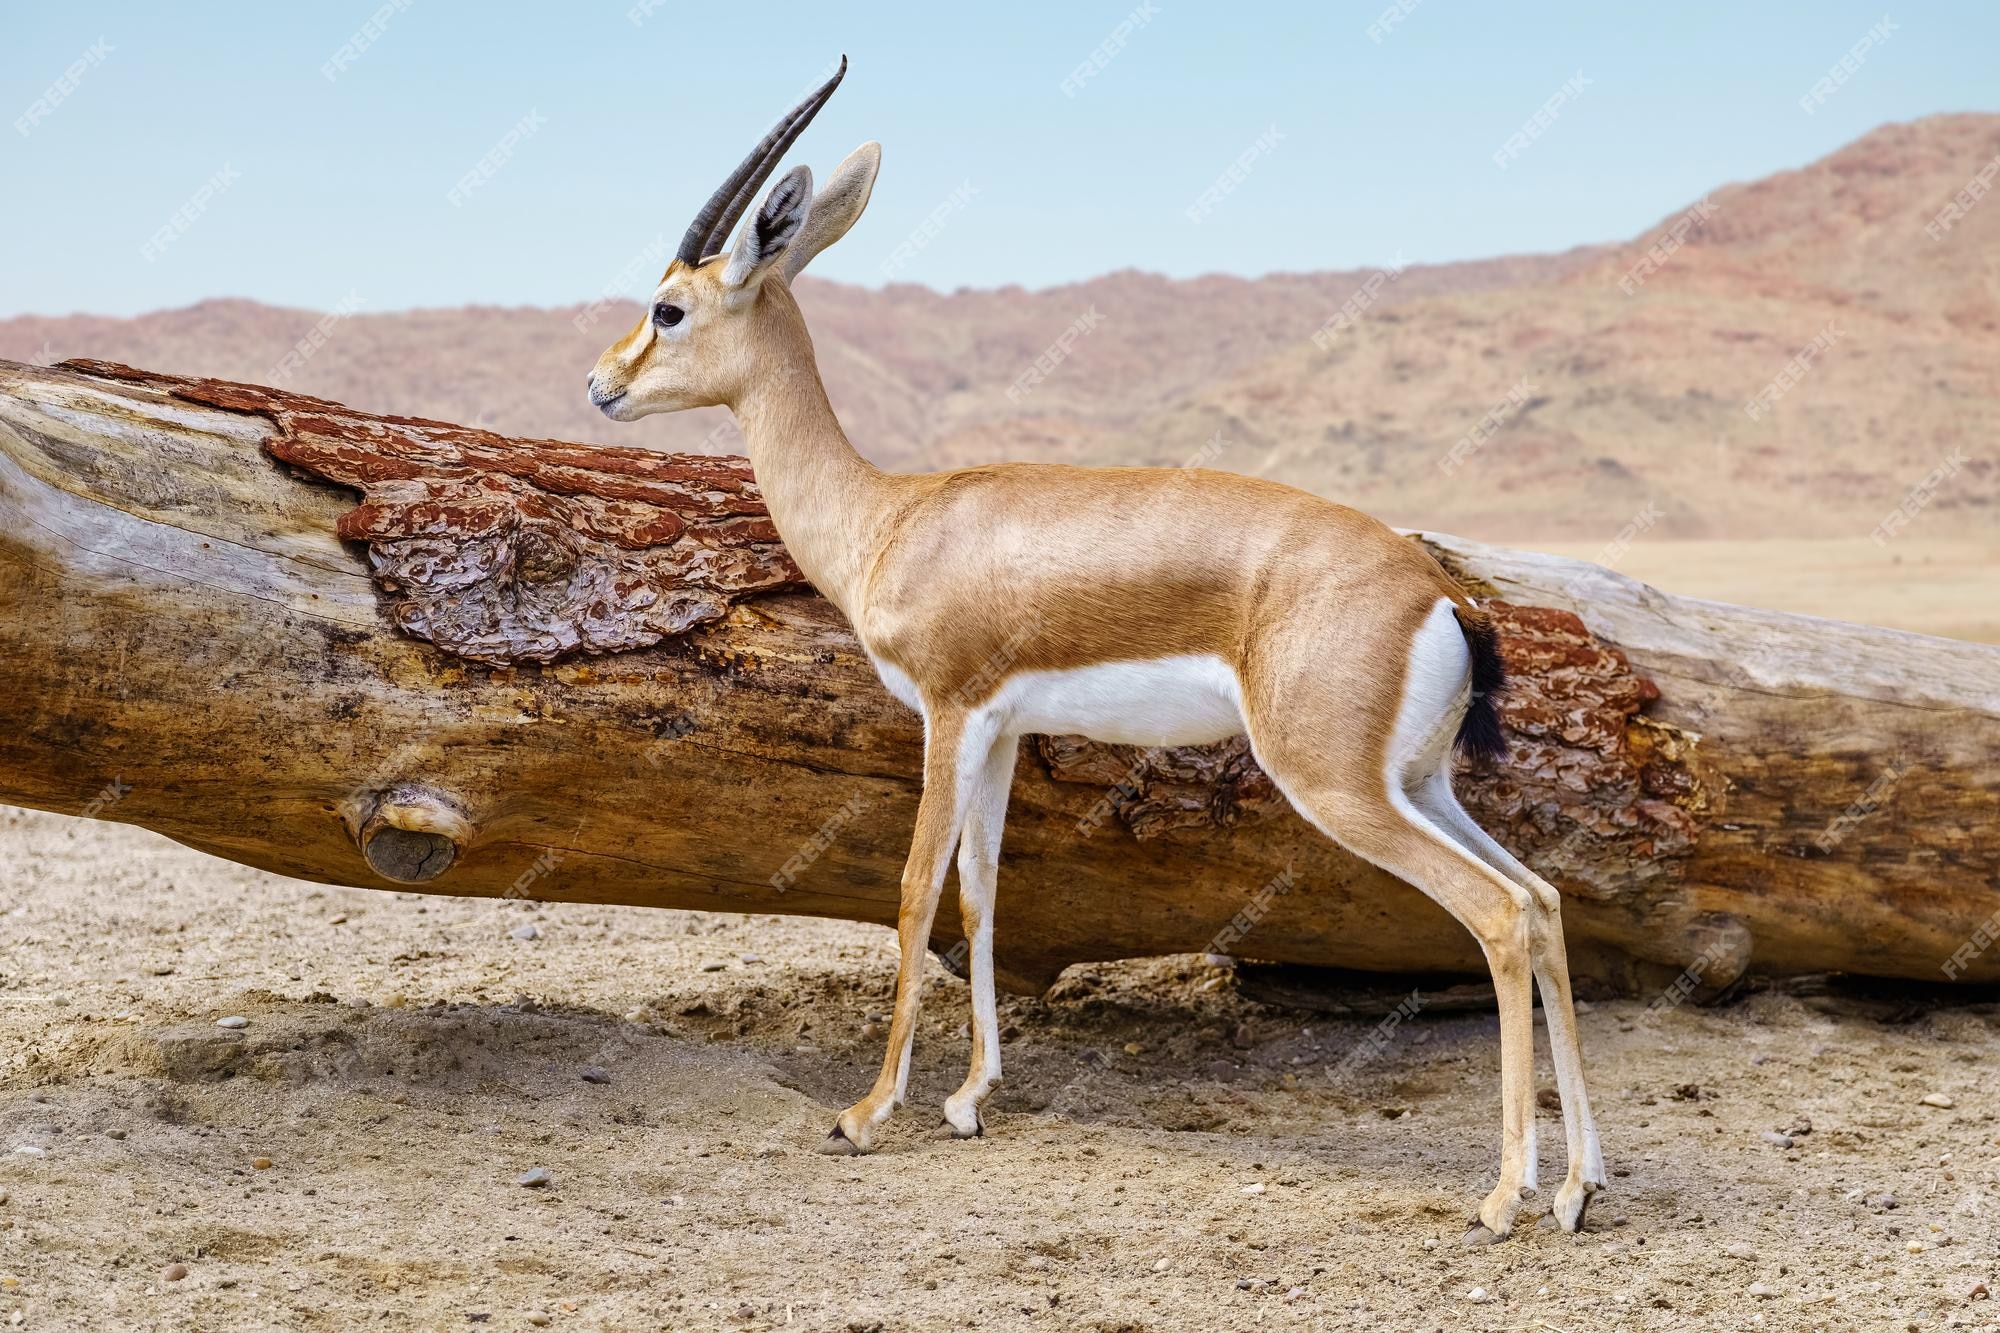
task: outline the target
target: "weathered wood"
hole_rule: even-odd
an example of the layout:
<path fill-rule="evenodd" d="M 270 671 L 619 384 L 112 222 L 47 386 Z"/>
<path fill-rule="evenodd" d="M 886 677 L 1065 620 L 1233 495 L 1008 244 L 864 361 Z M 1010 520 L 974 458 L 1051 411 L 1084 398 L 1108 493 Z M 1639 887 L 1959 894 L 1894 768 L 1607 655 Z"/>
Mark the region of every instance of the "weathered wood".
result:
<path fill-rule="evenodd" d="M 916 719 L 883 692 L 836 611 L 800 585 L 743 462 L 513 439 L 447 424 L 380 417 L 278 391 L 77 363 L 51 370 L 0 363 L 0 801 L 140 823 L 215 854 L 306 879 L 433 892 L 824 915 L 890 924 L 917 794 L 921 739 Z M 1479 819 L 1562 887 L 1575 970 L 1612 987 L 1721 986 L 1743 972 L 1853 972 L 1934 979 L 2000 979 L 2000 948 L 1964 954 L 2000 903 L 2000 649 L 1669 597 L 1593 565 L 1422 535 L 1452 570 L 1496 605 L 1515 686 L 1504 702 L 1511 759 L 1460 784 Z M 1208 949 L 1285 962 L 1377 970 L 1484 973 L 1466 932 L 1410 888 L 1342 853 L 1292 815 L 1241 744 L 1139 753 L 1068 738 L 1036 738 L 1018 776 L 1006 841 L 996 946 L 1005 983 L 1039 990 L 1068 962 Z M 949 894 L 933 942 L 948 953 L 959 931 Z"/>

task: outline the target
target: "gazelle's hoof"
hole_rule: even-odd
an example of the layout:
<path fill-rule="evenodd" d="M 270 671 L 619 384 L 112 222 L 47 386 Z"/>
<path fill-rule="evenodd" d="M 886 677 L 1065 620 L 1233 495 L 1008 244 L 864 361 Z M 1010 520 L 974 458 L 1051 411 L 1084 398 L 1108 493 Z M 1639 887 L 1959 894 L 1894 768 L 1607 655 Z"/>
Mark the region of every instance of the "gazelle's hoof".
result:
<path fill-rule="evenodd" d="M 816 1151 L 824 1155 L 835 1156 L 848 1156 L 859 1155 L 862 1151 L 846 1134 L 837 1123 L 831 1133 L 817 1145 Z"/>
<path fill-rule="evenodd" d="M 1580 1182 L 1573 1185 L 1567 1184 L 1559 1191 L 1554 1202 L 1552 1214 L 1559 1226 L 1566 1232 L 1577 1233 L 1583 1229 L 1585 1216 L 1598 1186 Z"/>
<path fill-rule="evenodd" d="M 983 1138 L 984 1130 L 983 1121 L 975 1113 L 974 1126 L 970 1131 L 963 1130 L 946 1117 L 930 1132 L 929 1137 L 934 1140 L 962 1140 Z"/>
<path fill-rule="evenodd" d="M 1507 1234 L 1498 1234 L 1478 1219 L 1474 1220 L 1462 1238 L 1461 1243 L 1465 1248 L 1480 1248 L 1499 1243 L 1509 1238 Z"/>

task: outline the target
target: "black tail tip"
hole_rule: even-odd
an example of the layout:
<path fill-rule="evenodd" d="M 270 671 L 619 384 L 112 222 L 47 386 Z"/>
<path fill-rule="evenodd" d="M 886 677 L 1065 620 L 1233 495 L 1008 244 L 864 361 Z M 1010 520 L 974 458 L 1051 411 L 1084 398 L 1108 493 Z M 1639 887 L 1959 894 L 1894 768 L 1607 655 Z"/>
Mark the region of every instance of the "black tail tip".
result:
<path fill-rule="evenodd" d="M 1508 683 L 1500 652 L 1498 631 L 1491 618 L 1483 612 L 1463 606 L 1454 609 L 1471 657 L 1471 700 L 1457 731 L 1455 741 L 1458 751 L 1478 764 L 1488 764 L 1506 757 L 1508 749 L 1496 700 Z"/>

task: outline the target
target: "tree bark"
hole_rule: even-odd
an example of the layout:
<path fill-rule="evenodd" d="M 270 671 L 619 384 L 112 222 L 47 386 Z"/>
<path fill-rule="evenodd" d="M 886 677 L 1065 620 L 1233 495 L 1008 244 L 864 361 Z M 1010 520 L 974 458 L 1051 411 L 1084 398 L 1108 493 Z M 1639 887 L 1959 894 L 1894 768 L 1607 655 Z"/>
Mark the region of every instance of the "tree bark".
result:
<path fill-rule="evenodd" d="M 75 362 L 51 370 L 0 362 L 0 801 L 141 824 L 207 852 L 302 879 L 443 893 L 817 915 L 891 924 L 919 788 L 921 727 L 883 691 L 839 614 L 806 588 L 769 522 L 745 461 L 507 438 L 450 424 L 381 417 L 274 390 Z M 1752 967 L 1771 974 L 1843 971 L 1943 981 L 2000 980 L 2000 946 L 1989 949 L 2000 890 L 2000 649 L 1672 597 L 1594 565 L 1415 534 L 1497 612 L 1513 687 L 1503 701 L 1511 757 L 1459 784 L 1476 817 L 1563 890 L 1574 969 L 1605 988 L 1710 995 Z M 1004 985 L 1037 992 L 1069 963 L 1199 949 L 1337 968 L 1480 974 L 1472 938 L 1423 896 L 1331 845 L 1289 811 L 1241 744 L 1142 752 L 1061 737 L 1032 739 L 1014 789 L 1001 878 L 996 951 Z M 932 944 L 950 956 L 960 932 L 948 893 Z"/>

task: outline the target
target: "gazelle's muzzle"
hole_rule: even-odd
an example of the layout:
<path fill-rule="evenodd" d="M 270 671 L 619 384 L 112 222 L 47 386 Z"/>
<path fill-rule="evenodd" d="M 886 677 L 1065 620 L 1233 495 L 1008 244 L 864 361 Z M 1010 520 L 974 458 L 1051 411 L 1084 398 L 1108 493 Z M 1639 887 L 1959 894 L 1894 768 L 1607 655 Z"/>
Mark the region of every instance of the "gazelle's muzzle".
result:
<path fill-rule="evenodd" d="M 592 405 L 613 420 L 628 420 L 622 411 L 628 397 L 627 390 L 603 379 L 594 369 L 587 379 L 587 394 Z"/>

